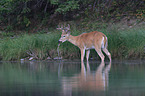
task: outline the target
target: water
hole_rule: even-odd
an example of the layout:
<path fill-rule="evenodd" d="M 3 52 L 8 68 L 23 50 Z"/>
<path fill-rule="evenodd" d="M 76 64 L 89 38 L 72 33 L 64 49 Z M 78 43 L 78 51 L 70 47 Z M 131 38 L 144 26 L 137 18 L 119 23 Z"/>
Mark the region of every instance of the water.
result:
<path fill-rule="evenodd" d="M 0 96 L 145 96 L 145 62 L 135 61 L 129 61 L 119 62 L 121 61 L 113 62 L 112 64 L 107 62 L 105 63 L 100 63 L 92 61 L 88 63 L 81 63 L 76 61 L 68 62 L 70 61 L 65 61 L 41 62 L 36 61 L 34 62 L 0 62 Z"/>

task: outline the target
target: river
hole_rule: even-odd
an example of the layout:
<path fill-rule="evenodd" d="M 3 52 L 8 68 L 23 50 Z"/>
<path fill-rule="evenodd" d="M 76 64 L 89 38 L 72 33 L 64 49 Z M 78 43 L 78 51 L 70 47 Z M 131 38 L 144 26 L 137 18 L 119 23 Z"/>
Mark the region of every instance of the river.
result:
<path fill-rule="evenodd" d="M 114 61 L 111 63 L 108 62 L 102 63 L 95 61 L 86 62 L 82 63 L 78 61 L 36 61 L 14 62 L 0 62 L 0 96 L 145 96 L 145 61 L 129 60 L 125 61 Z"/>

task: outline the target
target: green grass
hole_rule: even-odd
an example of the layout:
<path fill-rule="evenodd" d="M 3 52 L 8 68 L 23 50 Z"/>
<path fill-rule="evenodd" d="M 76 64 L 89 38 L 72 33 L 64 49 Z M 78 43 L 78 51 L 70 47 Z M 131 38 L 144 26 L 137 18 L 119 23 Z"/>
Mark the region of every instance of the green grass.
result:
<path fill-rule="evenodd" d="M 43 34 L 25 35 L 19 37 L 14 39 L 5 39 L 0 42 L 0 54 L 3 60 L 14 60 L 24 58 L 30 56 L 29 54 L 33 54 L 34 55 L 39 59 L 43 59 L 50 55 L 51 54 L 53 54 L 49 51 L 56 50 L 57 46 L 57 41 L 58 37 L 57 37 L 58 35 L 53 34 L 49 33 L 51 34 Z"/>
<path fill-rule="evenodd" d="M 145 42 L 145 28 L 143 27 L 139 27 L 137 28 L 127 29 L 118 31 L 117 29 L 109 30 L 108 29 L 109 33 L 107 33 L 105 32 L 109 39 L 109 48 L 111 52 L 113 57 L 125 59 L 123 58 L 143 58 L 143 57 L 145 53 L 144 54 Z"/>
<path fill-rule="evenodd" d="M 35 34 L 27 35 L 29 34 L 22 35 L 16 38 L 10 39 L 12 38 L 6 38 L 1 40 L 0 43 L 0 56 L 2 60 L 20 60 L 21 58 L 32 57 L 30 54 L 34 54 L 32 55 L 37 59 L 41 60 L 45 60 L 47 57 L 51 57 L 52 58 L 57 57 L 57 51 L 58 41 L 62 32 L 54 31 L 48 34 Z M 145 28 L 143 27 L 132 28 L 130 29 L 118 30 L 116 26 L 108 28 L 100 29 L 98 30 L 106 34 L 108 38 L 108 48 L 112 55 L 112 58 L 120 58 L 124 59 L 133 58 L 144 58 L 145 36 Z M 72 44 L 68 42 L 64 42 L 66 43 L 61 44 L 59 49 L 60 51 L 60 55 L 64 58 L 80 58 L 80 53 L 79 48 L 76 47 Z M 76 28 L 78 27 L 73 26 L 72 29 L 72 35 L 78 35 L 82 33 L 82 31 L 80 31 Z M 97 56 L 97 53 L 94 51 L 92 51 L 91 55 L 92 57 Z M 87 30 L 83 30 L 84 33 Z M 88 29 L 87 32 L 89 32 Z"/>

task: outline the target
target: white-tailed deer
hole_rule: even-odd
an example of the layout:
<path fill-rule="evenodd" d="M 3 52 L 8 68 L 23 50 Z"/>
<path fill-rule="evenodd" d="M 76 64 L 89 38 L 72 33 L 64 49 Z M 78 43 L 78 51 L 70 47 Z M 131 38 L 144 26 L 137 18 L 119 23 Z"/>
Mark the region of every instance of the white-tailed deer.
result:
<path fill-rule="evenodd" d="M 100 57 L 103 63 L 104 61 L 105 56 L 103 54 L 101 50 L 103 50 L 106 55 L 107 55 L 110 60 L 111 63 L 111 55 L 108 50 L 107 48 L 108 44 L 106 35 L 100 32 L 96 31 L 95 31 L 88 33 L 84 33 L 80 35 L 76 36 L 74 36 L 70 35 L 71 31 L 70 30 L 70 26 L 69 23 L 67 27 L 60 26 L 62 27 L 57 28 L 58 30 L 62 30 L 62 34 L 60 40 L 59 38 L 59 43 L 64 43 L 62 42 L 68 41 L 75 45 L 79 47 L 81 52 L 81 62 L 83 62 L 85 53 L 85 49 L 86 51 L 86 57 L 88 62 L 90 51 L 90 49 L 95 49 L 98 54 Z"/>

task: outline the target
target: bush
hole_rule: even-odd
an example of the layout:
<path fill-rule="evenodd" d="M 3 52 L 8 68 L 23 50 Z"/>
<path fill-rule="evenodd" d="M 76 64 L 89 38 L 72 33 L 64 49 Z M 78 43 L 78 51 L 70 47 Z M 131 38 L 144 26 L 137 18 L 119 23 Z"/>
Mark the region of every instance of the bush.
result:
<path fill-rule="evenodd" d="M 22 30 L 33 27 L 38 25 L 40 26 L 44 26 L 47 24 L 52 26 L 52 24 L 55 25 L 59 23 L 59 21 L 76 20 L 77 17 L 77 20 L 88 18 L 89 18 L 89 21 L 100 20 L 103 22 L 110 21 L 108 20 L 118 21 L 125 16 L 127 16 L 129 20 L 131 16 L 132 17 L 135 17 L 141 19 L 141 20 L 145 18 L 145 13 L 144 6 L 145 8 L 144 0 L 130 0 L 132 1 L 126 0 L 88 0 L 40 0 L 1 0 L 0 3 L 0 27 L 2 26 L 1 30 L 5 27 L 9 30 L 13 30 L 20 29 Z"/>

